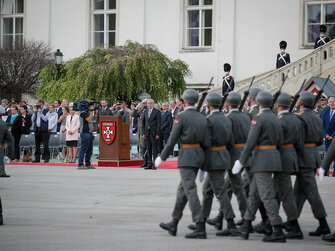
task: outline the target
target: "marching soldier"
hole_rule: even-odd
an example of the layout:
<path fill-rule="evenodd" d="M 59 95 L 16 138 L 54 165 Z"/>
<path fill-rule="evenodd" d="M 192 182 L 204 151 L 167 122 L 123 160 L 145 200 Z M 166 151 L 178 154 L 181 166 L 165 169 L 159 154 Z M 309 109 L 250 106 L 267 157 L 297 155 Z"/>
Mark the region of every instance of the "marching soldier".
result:
<path fill-rule="evenodd" d="M 300 112 L 296 115 L 301 122 L 301 136 L 304 144 L 298 156 L 299 166 L 299 171 L 297 172 L 297 176 L 294 187 L 294 193 L 299 215 L 300 215 L 304 204 L 307 198 L 311 206 L 315 218 L 319 220 L 319 227 L 313 232 L 308 233 L 311 236 L 319 236 L 330 233 L 330 230 L 326 220 L 327 215 L 319 193 L 315 178 L 315 170 L 321 165 L 321 161 L 317 146 L 323 145 L 323 137 L 322 122 L 319 117 L 312 113 L 312 109 L 315 101 L 313 94 L 305 91 L 300 94 L 299 103 Z"/>
<path fill-rule="evenodd" d="M 195 181 L 198 171 L 204 163 L 205 159 L 205 151 L 209 147 L 207 132 L 207 120 L 201 113 L 196 110 L 194 106 L 198 101 L 198 93 L 192 89 L 188 89 L 184 91 L 182 98 L 183 98 L 185 105 L 185 111 L 178 114 L 174 120 L 171 134 L 165 147 L 161 154 L 161 156 L 156 158 L 155 162 L 156 168 L 160 165 L 162 160 L 165 161 L 168 157 L 175 144 L 179 141 L 180 143 L 180 152 L 178 156 L 178 166 L 181 178 L 181 181 L 177 190 L 177 196 L 173 212 L 172 213 L 172 220 L 168 223 L 161 223 L 160 227 L 169 232 L 172 236 L 176 236 L 178 223 L 182 216 L 183 211 L 188 201 L 192 214 L 193 222 L 195 222 L 197 227 L 195 231 L 185 236 L 187 238 L 206 239 L 205 221 L 202 212 L 200 203 L 197 192 L 197 187 Z"/>
<path fill-rule="evenodd" d="M 254 87 L 255 88 L 251 88 L 249 92 L 249 96 L 248 96 L 247 100 L 249 107 L 249 115 L 250 119 L 254 119 L 252 118 L 257 115 L 259 111 L 258 105 L 256 101 L 256 97 L 258 94 L 258 93 L 262 91 L 260 88 Z"/>
<path fill-rule="evenodd" d="M 325 34 L 327 30 L 327 27 L 324 25 L 320 25 L 320 35 L 316 38 L 314 48 L 315 49 L 321 46 L 322 46 L 330 41 L 329 36 L 328 38 Z"/>
<path fill-rule="evenodd" d="M 256 99 L 257 95 L 262 91 L 260 88 L 254 87 L 250 89 L 249 95 L 247 99 L 249 106 L 249 112 L 248 114 L 251 120 L 259 113 L 259 110 L 258 105 Z M 254 227 L 254 230 L 259 233 L 265 233 L 270 235 L 272 231 L 268 232 L 267 229 L 268 222 L 268 218 L 266 214 L 266 211 L 262 202 L 260 202 L 259 210 L 261 215 L 262 221 Z M 243 179 L 245 184 L 244 186 L 247 196 L 249 192 L 249 189 L 252 177 L 252 173 L 250 171 L 249 164 L 250 160 L 246 165 L 245 169 L 247 174 L 247 179 Z"/>
<path fill-rule="evenodd" d="M 220 203 L 222 213 L 227 221 L 226 235 L 229 235 L 231 229 L 235 229 L 236 227 L 234 221 L 235 214 L 234 213 L 227 194 L 225 190 L 225 179 L 224 177 L 225 171 L 231 169 L 231 163 L 229 151 L 233 148 L 234 142 L 232 132 L 232 122 L 224 116 L 219 110 L 219 107 L 222 101 L 222 97 L 216 93 L 209 93 L 207 97 L 207 102 L 211 113 L 207 116 L 208 128 L 208 135 L 210 147 L 206 153 L 207 159 L 208 160 L 205 166 L 208 175 L 207 175 L 206 180 L 203 186 L 203 200 L 202 209 L 204 218 L 208 218 L 211 210 L 213 191 Z M 217 235 L 221 235 L 220 231 Z"/>
<path fill-rule="evenodd" d="M 272 177 L 273 172 L 281 171 L 280 151 L 283 141 L 282 132 L 280 122 L 272 113 L 269 108 L 272 104 L 272 96 L 269 92 L 262 91 L 257 95 L 256 100 L 259 105 L 260 111 L 252 121 L 248 139 L 239 159 L 235 163 L 232 172 L 235 174 L 239 173 L 254 150 L 250 170 L 253 175 L 250 186 L 247 211 L 244 216 L 244 222 L 240 228 L 240 236 L 245 239 L 248 239 L 251 225 L 251 222 L 255 219 L 255 215 L 259 206 L 259 201 L 263 202 L 270 221 L 274 229 L 272 234 L 263 238 L 263 242 L 287 242 L 281 227 L 282 221 L 279 215 L 278 203 L 275 199 L 275 195 Z"/>
<path fill-rule="evenodd" d="M 281 154 L 282 172 L 275 172 L 274 177 L 274 184 L 277 195 L 283 204 L 283 208 L 287 216 L 287 220 L 291 227 L 289 232 L 285 237 L 289 239 L 304 239 L 297 220 L 299 215 L 296 203 L 294 197 L 291 179 L 291 173 L 296 173 L 299 169 L 298 165 L 297 152 L 301 151 L 302 145 L 300 131 L 300 122 L 293 114 L 288 111 L 291 104 L 291 98 L 289 94 L 285 93 L 281 93 L 277 100 L 277 104 L 276 106 L 283 133 L 283 144 Z"/>
<path fill-rule="evenodd" d="M 290 63 L 290 54 L 285 51 L 287 46 L 287 42 L 285 41 L 281 41 L 279 44 L 281 52 L 277 54 L 276 67 L 276 69 L 278 69 Z"/>
<path fill-rule="evenodd" d="M 7 152 L 10 158 L 12 159 L 14 154 L 14 139 L 9 131 L 7 127 L 7 124 L 1 119 L 2 115 L 6 113 L 5 109 L 1 106 L 0 107 L 0 177 L 8 177 L 10 176 L 5 173 L 5 165 L 4 161 L 5 153 L 5 144 L 7 144 Z M 0 225 L 3 225 L 2 206 L 1 201 L 1 197 L 0 199 Z"/>
<path fill-rule="evenodd" d="M 224 72 L 225 76 L 223 77 L 222 90 L 222 95 L 224 95 L 226 93 L 234 90 L 234 79 L 230 74 L 231 69 L 231 65 L 227 63 L 225 63 L 224 66 Z"/>
<path fill-rule="evenodd" d="M 314 113 L 322 119 L 323 112 L 327 106 L 326 98 L 322 97 L 321 97 L 319 102 L 317 104 L 313 111 Z"/>
<path fill-rule="evenodd" d="M 250 120 L 247 114 L 243 113 L 238 110 L 241 100 L 241 95 L 235 92 L 230 92 L 228 96 L 226 101 L 230 111 L 227 115 L 228 118 L 232 123 L 234 143 L 234 147 L 230 151 L 231 161 L 232 165 L 239 158 L 246 141 L 247 141 L 248 134 L 250 127 Z M 232 192 L 236 195 L 241 215 L 243 217 L 247 207 L 247 197 L 243 186 L 243 182 L 241 174 L 233 175 L 230 168 L 228 171 L 228 176 L 226 181 L 227 191 L 229 197 L 231 200 Z M 221 210 L 220 210 L 218 215 L 215 218 L 207 220 L 207 223 L 216 227 L 217 229 L 221 230 L 222 226 L 223 214 Z M 216 234 L 219 236 L 226 236 L 232 234 L 228 225 L 228 229 Z M 243 222 L 243 220 L 237 223 L 237 224 L 241 225 Z"/>

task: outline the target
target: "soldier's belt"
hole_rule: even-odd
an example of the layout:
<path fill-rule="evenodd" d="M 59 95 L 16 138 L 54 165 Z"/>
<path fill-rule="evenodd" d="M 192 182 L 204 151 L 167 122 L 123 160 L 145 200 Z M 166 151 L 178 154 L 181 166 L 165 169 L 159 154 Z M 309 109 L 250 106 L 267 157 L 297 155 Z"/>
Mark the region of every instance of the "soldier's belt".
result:
<path fill-rule="evenodd" d="M 217 151 L 226 150 L 226 146 L 213 146 L 215 147 L 211 147 L 211 151 Z"/>
<path fill-rule="evenodd" d="M 232 147 L 237 148 L 241 148 L 245 146 L 245 143 L 239 143 L 241 144 L 236 144 Z"/>
<path fill-rule="evenodd" d="M 316 147 L 316 144 L 314 143 L 307 143 L 303 145 L 306 147 Z"/>
<path fill-rule="evenodd" d="M 292 144 L 285 144 L 281 146 L 284 148 L 292 148 L 295 146 Z"/>
<path fill-rule="evenodd" d="M 200 144 L 182 144 L 180 145 L 182 149 L 189 149 L 196 148 L 200 147 Z"/>
<path fill-rule="evenodd" d="M 276 149 L 276 146 L 274 145 L 257 145 L 259 146 L 255 146 L 255 150 L 271 150 Z"/>

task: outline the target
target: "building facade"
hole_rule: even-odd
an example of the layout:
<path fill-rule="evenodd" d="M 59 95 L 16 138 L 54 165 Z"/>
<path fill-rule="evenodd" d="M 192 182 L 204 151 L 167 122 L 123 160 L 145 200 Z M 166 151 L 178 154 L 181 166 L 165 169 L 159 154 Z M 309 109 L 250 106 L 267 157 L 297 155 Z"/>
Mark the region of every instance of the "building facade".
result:
<path fill-rule="evenodd" d="M 319 24 L 326 24 L 328 28 L 328 36 L 335 37 L 335 0 L 330 0 L 177 0 L 0 0 L 0 46 L 26 39 L 42 40 L 49 44 L 54 50 L 59 49 L 63 52 L 65 60 L 76 57 L 97 46 L 122 46 L 128 39 L 141 43 L 157 45 L 158 49 L 173 59 L 182 59 L 188 63 L 193 74 L 187 81 L 187 86 L 195 88 L 204 88 L 213 75 L 215 88 L 221 86 L 223 70 L 223 64 L 227 62 L 232 65 L 232 74 L 236 80 L 241 80 L 254 75 L 274 69 L 280 41 L 285 39 L 288 44 L 287 50 L 291 56 L 291 61 L 295 61 L 309 53 L 313 48 L 315 38 L 319 33 Z"/>

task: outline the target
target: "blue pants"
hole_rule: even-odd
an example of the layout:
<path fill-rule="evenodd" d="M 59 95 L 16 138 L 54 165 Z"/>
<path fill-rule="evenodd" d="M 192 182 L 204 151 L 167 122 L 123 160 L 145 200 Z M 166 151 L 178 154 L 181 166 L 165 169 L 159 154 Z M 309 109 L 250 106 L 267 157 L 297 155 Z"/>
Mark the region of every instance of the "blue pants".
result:
<path fill-rule="evenodd" d="M 325 140 L 325 146 L 326 154 L 328 151 L 328 149 L 332 141 Z M 325 169 L 326 172 L 325 173 L 326 175 L 329 170 L 329 167 L 326 171 Z M 334 162 L 334 169 L 335 167 L 335 158 L 333 164 Z"/>
<path fill-rule="evenodd" d="M 90 133 L 82 133 L 80 134 L 81 140 L 81 146 L 79 156 L 78 166 L 83 166 L 84 157 L 85 155 L 85 164 L 86 166 L 90 166 L 91 164 L 91 157 L 93 150 L 93 142 L 94 136 Z"/>

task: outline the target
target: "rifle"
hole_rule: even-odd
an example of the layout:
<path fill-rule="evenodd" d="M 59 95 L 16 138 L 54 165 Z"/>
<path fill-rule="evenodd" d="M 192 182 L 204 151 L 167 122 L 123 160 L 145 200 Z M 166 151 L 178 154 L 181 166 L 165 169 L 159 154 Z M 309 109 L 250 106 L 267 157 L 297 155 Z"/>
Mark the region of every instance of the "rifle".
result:
<path fill-rule="evenodd" d="M 296 103 L 298 100 L 300 96 L 300 92 L 301 92 L 303 87 L 306 82 L 306 80 L 305 78 L 298 92 L 295 94 L 293 102 L 292 101 L 291 105 L 289 109 L 289 112 L 292 112 L 296 104 Z"/>
<path fill-rule="evenodd" d="M 241 112 L 246 101 L 249 94 L 249 92 L 254 81 L 255 77 L 254 75 L 249 86 L 248 91 L 247 89 L 244 93 L 244 96 L 241 103 L 240 102 L 239 111 Z"/>
<path fill-rule="evenodd" d="M 271 106 L 270 109 L 271 110 L 273 109 L 274 105 L 276 102 L 280 94 L 281 94 L 281 90 L 288 76 L 288 73 L 284 78 L 280 87 L 280 88 L 275 94 L 273 98 L 273 101 Z"/>
<path fill-rule="evenodd" d="M 214 77 L 211 77 L 211 79 L 208 85 L 206 90 L 202 93 L 202 96 L 198 103 L 197 110 L 198 111 L 200 111 L 201 108 L 203 103 L 204 103 L 206 97 L 208 93 L 208 91 L 210 88 L 210 86 L 212 82 Z"/>
<path fill-rule="evenodd" d="M 313 109 L 318 102 L 321 97 L 321 96 L 323 92 L 324 88 L 326 85 L 330 77 L 330 76 L 329 74 L 323 86 L 318 92 L 316 98 L 315 96 L 315 101 L 313 107 Z"/>

